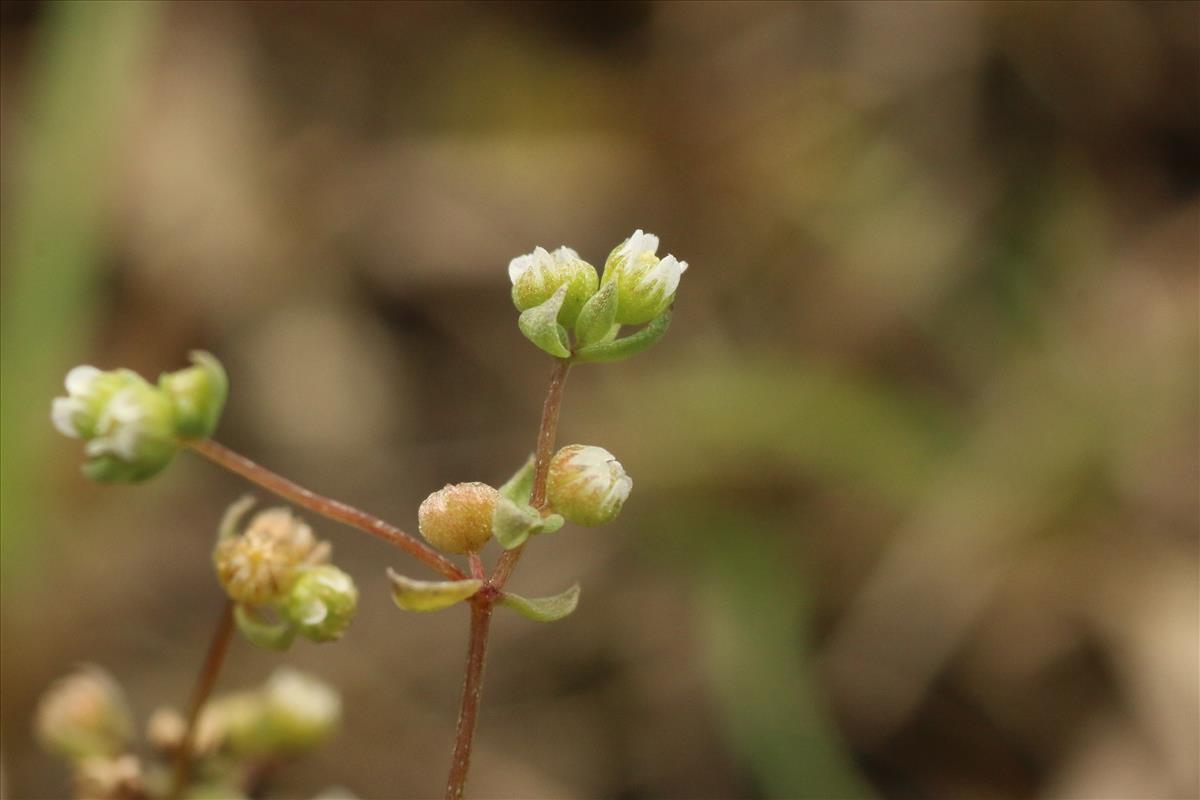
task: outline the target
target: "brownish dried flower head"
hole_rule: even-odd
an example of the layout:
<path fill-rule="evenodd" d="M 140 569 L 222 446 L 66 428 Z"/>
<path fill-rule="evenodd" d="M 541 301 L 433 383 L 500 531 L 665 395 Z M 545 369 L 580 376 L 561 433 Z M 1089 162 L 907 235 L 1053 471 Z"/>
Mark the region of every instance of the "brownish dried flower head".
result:
<path fill-rule="evenodd" d="M 285 508 L 274 508 L 262 511 L 254 517 L 244 534 L 220 541 L 214 553 L 214 561 L 219 581 L 234 601 L 254 605 L 263 605 L 275 600 L 288 590 L 300 567 L 322 563 L 328 559 L 329 545 L 316 539 L 311 528 Z"/>

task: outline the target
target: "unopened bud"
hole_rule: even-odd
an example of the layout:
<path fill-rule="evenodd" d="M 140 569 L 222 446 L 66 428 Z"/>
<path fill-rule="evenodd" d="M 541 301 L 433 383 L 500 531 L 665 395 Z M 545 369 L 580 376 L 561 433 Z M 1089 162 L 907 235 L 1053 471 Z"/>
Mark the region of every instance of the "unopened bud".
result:
<path fill-rule="evenodd" d="M 219 541 L 214 552 L 214 561 L 219 581 L 233 601 L 254 605 L 263 605 L 279 599 L 290 589 L 300 567 L 322 563 L 328 559 L 329 545 L 317 540 L 309 526 L 284 507 L 263 510 L 255 516 L 243 535 L 226 538 Z"/>
<path fill-rule="evenodd" d="M 497 489 L 482 483 L 470 482 L 446 486 L 428 496 L 422 503 L 418 512 L 419 529 L 426 540 L 435 547 L 447 552 L 462 554 L 476 552 L 484 546 L 492 534 L 492 517 L 499 495 Z"/>
<path fill-rule="evenodd" d="M 133 737 L 134 725 L 123 691 L 108 673 L 96 666 L 83 666 L 74 673 L 55 683 L 43 696 L 36 713 L 35 728 L 38 739 L 45 748 L 72 759 L 115 756 L 127 748 Z"/>
<path fill-rule="evenodd" d="M 547 497 L 553 509 L 569 521 L 586 526 L 596 526 L 610 521 L 616 517 L 631 490 L 633 482 L 613 455 L 604 448 L 574 444 L 560 449 L 551 460 L 547 482 Z"/>
<path fill-rule="evenodd" d="M 263 690 L 267 728 L 275 745 L 285 751 L 303 750 L 319 743 L 335 731 L 341 719 L 341 700 L 337 692 L 320 680 L 291 668 L 279 668 L 269 679 Z"/>
<path fill-rule="evenodd" d="M 208 352 L 194 351 L 190 356 L 194 366 L 162 375 L 159 380 L 159 386 L 167 395 L 174 407 L 177 435 L 185 439 L 202 439 L 211 436 L 217 425 L 228 394 L 228 378 L 220 362 Z"/>
<path fill-rule="evenodd" d="M 341 636 L 353 620 L 357 607 L 358 593 L 352 578 L 346 573 L 331 564 L 304 568 L 299 574 L 286 597 L 283 606 L 284 613 L 299 634 L 315 642 L 333 641 Z"/>
<path fill-rule="evenodd" d="M 636 325 L 651 321 L 667 310 L 674 298 L 681 276 L 688 268 L 687 262 L 677 260 L 672 254 L 660 259 L 655 255 L 659 244 L 658 237 L 639 230 L 613 250 L 606 262 L 603 278 L 604 283 L 617 282 L 618 290 L 616 320 L 619 324 Z"/>
<path fill-rule="evenodd" d="M 512 283 L 512 298 L 518 310 L 524 311 L 544 303 L 563 285 L 567 286 L 566 296 L 558 313 L 558 322 L 568 327 L 574 324 L 583 306 L 597 289 L 599 281 L 595 268 L 580 258 L 577 252 L 564 245 L 551 253 L 539 246 L 532 253 L 512 259 L 509 266 L 509 276 Z"/>

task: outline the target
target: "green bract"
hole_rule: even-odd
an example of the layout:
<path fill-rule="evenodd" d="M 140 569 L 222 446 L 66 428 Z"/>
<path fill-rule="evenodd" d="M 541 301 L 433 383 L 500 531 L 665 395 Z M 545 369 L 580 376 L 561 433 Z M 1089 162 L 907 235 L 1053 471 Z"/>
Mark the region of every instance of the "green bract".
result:
<path fill-rule="evenodd" d="M 199 439 L 211 436 L 217 425 L 228 394 L 228 381 L 225 371 L 219 361 L 210 354 L 203 351 L 193 351 L 190 356 L 194 366 L 171 373 L 164 373 L 159 380 L 159 386 L 169 397 L 175 409 L 177 435 L 186 439 Z"/>

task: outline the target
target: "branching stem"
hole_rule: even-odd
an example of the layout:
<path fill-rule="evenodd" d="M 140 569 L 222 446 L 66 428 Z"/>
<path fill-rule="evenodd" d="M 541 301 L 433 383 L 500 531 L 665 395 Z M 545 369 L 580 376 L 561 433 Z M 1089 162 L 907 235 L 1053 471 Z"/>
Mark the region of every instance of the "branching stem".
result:
<path fill-rule="evenodd" d="M 516 565 L 523 549 L 523 545 L 503 553 L 489 582 L 471 601 L 471 622 L 468 655 L 452 760 L 445 796 L 445 800 L 462 800 L 469 768 L 481 695 L 484 666 L 492 612 L 503 587 Z M 570 366 L 570 361 L 560 360 L 556 364 L 548 386 L 538 433 L 535 455 L 535 474 L 530 503 L 540 511 L 546 507 L 546 485 L 550 460 L 553 453 L 565 382 Z"/>
<path fill-rule="evenodd" d="M 215 463 L 272 492 L 300 506 L 330 519 L 359 529 L 400 548 L 451 580 L 460 580 L 468 577 L 461 569 L 444 556 L 406 532 L 366 512 L 342 502 L 318 494 L 291 481 L 212 440 L 188 442 L 192 449 Z"/>
<path fill-rule="evenodd" d="M 192 754 L 201 713 L 214 687 L 230 644 L 233 630 L 233 602 L 225 599 L 204 661 L 194 687 L 190 702 L 184 735 L 177 754 L 173 780 L 169 800 L 178 800 L 185 792 L 189 782 L 192 762 Z"/>

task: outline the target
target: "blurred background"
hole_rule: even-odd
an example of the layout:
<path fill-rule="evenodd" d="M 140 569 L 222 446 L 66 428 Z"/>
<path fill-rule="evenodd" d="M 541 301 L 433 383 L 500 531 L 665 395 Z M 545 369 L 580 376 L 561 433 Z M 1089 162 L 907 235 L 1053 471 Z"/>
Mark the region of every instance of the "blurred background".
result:
<path fill-rule="evenodd" d="M 234 389 L 217 439 L 302 483 L 414 529 L 419 500 L 448 481 L 502 482 L 531 450 L 550 362 L 518 334 L 505 266 L 514 255 L 566 243 L 596 264 L 637 227 L 658 233 L 666 251 L 690 262 L 669 336 L 651 353 L 615 366 L 577 368 L 568 383 L 559 441 L 604 444 L 624 462 L 637 487 L 616 525 L 566 531 L 531 548 L 511 586 L 529 596 L 584 584 L 577 614 L 554 627 L 497 614 L 471 787 L 477 798 L 1195 798 L 1198 794 L 1198 487 L 1198 268 L 1200 264 L 1200 3 L 1160 3 L 73 3 L 4 2 L 0 32 L 3 373 L 2 773 L 7 798 L 64 797 L 68 771 L 32 743 L 29 722 L 40 692 L 79 661 L 99 662 L 120 677 L 139 713 L 185 701 L 221 600 L 208 558 L 219 516 L 248 486 L 187 454 L 145 487 L 96 487 L 79 475 L 80 447 L 52 432 L 47 409 L 72 364 L 128 365 L 153 378 L 202 346 L 225 361 Z M 400 553 L 355 532 L 313 520 L 364 593 L 356 626 L 338 646 L 297 645 L 285 659 L 341 687 L 347 717 L 337 740 L 279 774 L 273 793 L 300 798 L 337 783 L 367 798 L 435 797 L 443 787 L 465 652 L 466 608 L 419 616 L 392 607 L 383 568 L 424 575 Z M 220 688 L 258 685 L 281 658 L 237 641 Z"/>

